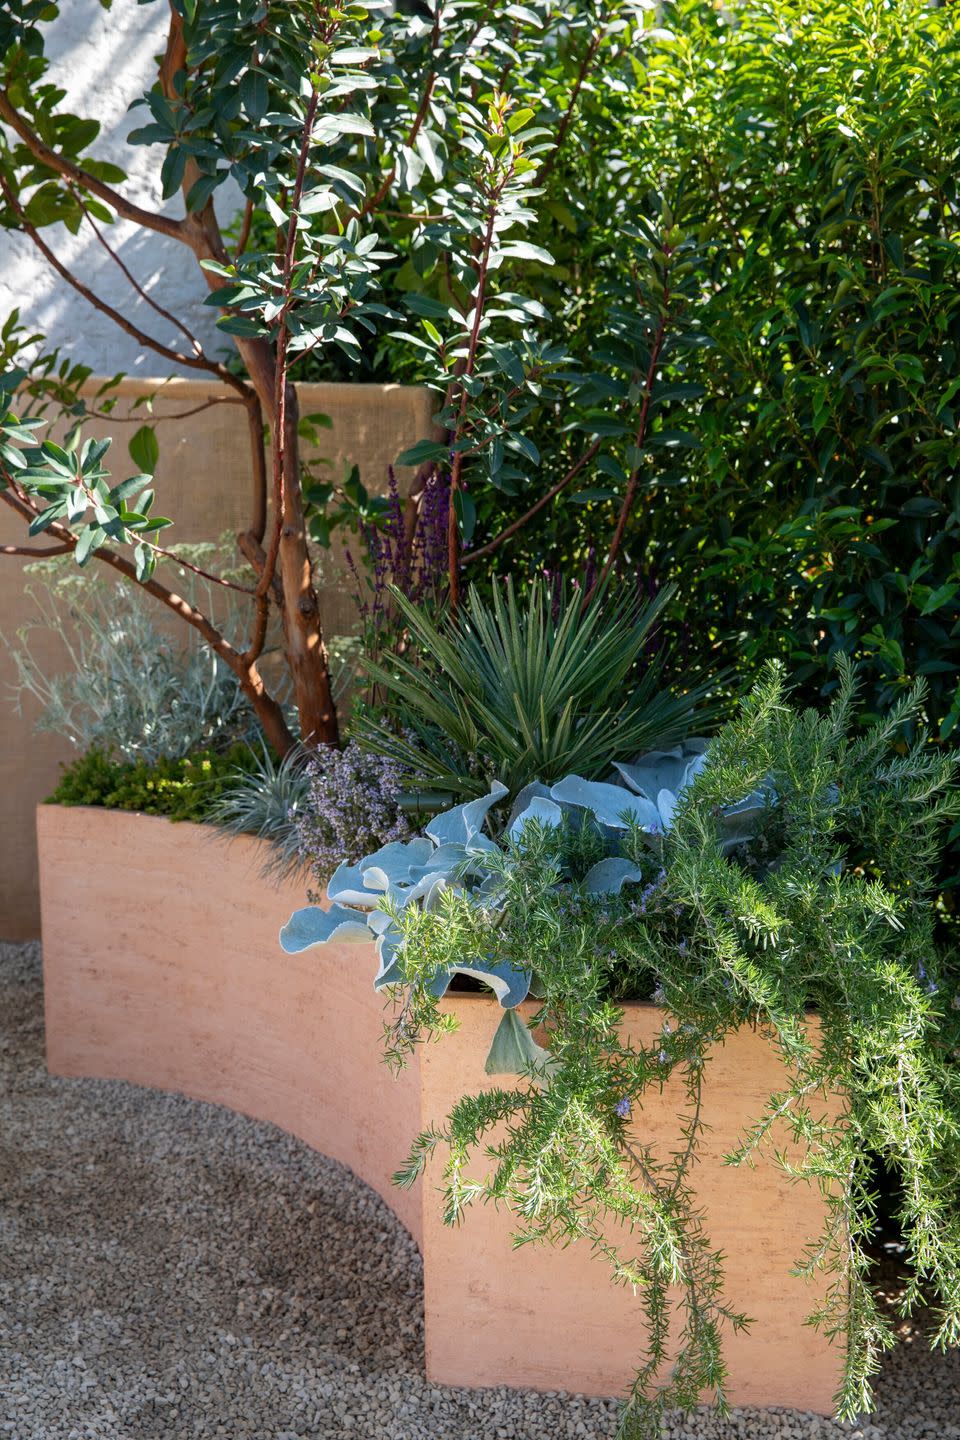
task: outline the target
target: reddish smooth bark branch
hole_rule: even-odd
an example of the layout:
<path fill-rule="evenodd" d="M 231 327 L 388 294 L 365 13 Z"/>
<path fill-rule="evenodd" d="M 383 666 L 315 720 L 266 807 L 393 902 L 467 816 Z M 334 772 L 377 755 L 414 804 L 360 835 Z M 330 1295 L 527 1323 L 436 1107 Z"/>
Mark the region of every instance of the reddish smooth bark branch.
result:
<path fill-rule="evenodd" d="M 171 348 L 142 331 L 118 311 L 94 293 L 68 269 L 49 247 L 29 220 L 5 178 L 0 175 L 0 189 L 16 215 L 21 227 L 44 257 L 63 279 L 95 308 L 110 318 L 129 335 L 143 345 L 179 365 L 213 374 L 224 383 L 246 396 L 247 388 L 245 383 L 218 362 L 211 361 L 205 356 L 186 354 Z"/>
<path fill-rule="evenodd" d="M 276 569 L 284 523 L 287 432 L 287 408 L 290 387 L 287 375 L 287 352 L 289 340 L 288 317 L 291 304 L 291 281 L 299 219 L 299 209 L 302 199 L 310 141 L 319 101 L 319 90 L 313 89 L 305 117 L 295 181 L 290 205 L 283 259 L 282 274 L 284 301 L 278 320 L 275 368 L 274 412 L 276 417 L 276 433 L 274 437 L 273 491 L 274 525 L 265 565 L 258 582 L 257 597 L 265 596 Z"/>
<path fill-rule="evenodd" d="M 165 320 L 180 330 L 198 357 L 202 357 L 204 353 L 200 342 L 180 319 L 154 299 L 137 280 L 116 250 L 109 244 L 83 200 L 74 187 L 70 185 L 85 217 L 99 243 L 123 274 L 140 298 Z"/>
<path fill-rule="evenodd" d="M 0 89 L 0 118 L 13 129 L 38 161 L 89 193 L 96 196 L 117 212 L 122 218 L 174 239 L 188 243 L 184 223 L 141 207 L 129 201 L 119 192 L 90 174 L 81 167 L 53 150 L 42 141 L 12 104 L 7 89 Z"/>
<path fill-rule="evenodd" d="M 70 552 L 72 547 L 66 544 L 57 545 L 46 547 L 23 547 L 9 544 L 0 545 L 0 554 L 6 555 L 25 556 L 35 558 L 46 558 L 65 554 Z"/>
<path fill-rule="evenodd" d="M 600 448 L 601 442 L 598 437 L 579 458 L 562 479 L 540 498 L 521 516 L 483 546 L 462 556 L 462 564 L 469 564 L 476 560 L 491 556 L 507 540 L 519 531 L 562 491 L 594 457 Z"/>
<path fill-rule="evenodd" d="M 554 146 L 545 160 L 538 173 L 538 183 L 542 183 L 548 176 L 563 146 L 572 122 L 580 92 L 601 45 L 604 31 L 594 36 L 583 58 L 571 95 L 570 100 L 558 127 Z"/>
<path fill-rule="evenodd" d="M 212 397 L 203 403 L 183 411 L 151 416 L 151 423 L 159 424 L 188 418 L 221 404 L 238 404 L 243 402 L 232 397 Z M 112 424 L 144 424 L 142 415 L 136 414 L 124 416 L 93 409 L 86 407 L 85 414 L 92 418 L 108 421 Z"/>
<path fill-rule="evenodd" d="M 124 557 L 109 549 L 99 548 L 91 552 L 93 558 L 131 580 L 159 600 L 199 633 L 205 641 L 225 662 L 236 675 L 243 691 L 254 709 L 269 741 L 281 755 L 286 753 L 294 743 L 286 723 L 282 709 L 267 691 L 255 664 L 248 664 L 205 614 L 177 593 L 154 578 L 143 582 L 137 580 L 135 567 Z M 28 501 L 21 498 L 10 489 L 0 490 L 0 499 L 18 512 L 24 519 L 31 520 L 40 512 Z M 76 539 L 69 530 L 55 522 L 48 527 L 48 533 L 61 542 L 64 553 L 75 549 Z"/>
<path fill-rule="evenodd" d="M 404 143 L 405 147 L 409 148 L 413 145 L 425 119 L 437 78 L 436 71 L 431 67 L 418 108 Z M 359 218 L 370 214 L 377 210 L 389 191 L 396 174 L 396 166 L 392 166 L 374 194 L 366 199 L 361 207 L 350 214 L 349 218 Z M 439 44 L 441 23 L 442 0 L 436 0 L 436 5 L 431 36 L 431 55 L 435 54 Z"/>
<path fill-rule="evenodd" d="M 463 425 L 468 400 L 468 391 L 465 383 L 473 374 L 482 323 L 490 256 L 499 201 L 502 191 L 502 185 L 491 194 L 486 227 L 478 262 L 476 295 L 474 303 L 474 316 L 460 386 L 458 429 Z M 447 538 L 448 542 L 449 597 L 451 614 L 458 609 L 460 595 L 459 572 L 459 523 L 456 511 L 456 496 L 460 487 L 463 453 L 459 450 L 454 453 L 451 467 Z"/>
<path fill-rule="evenodd" d="M 266 528 L 267 490 L 267 477 L 262 406 L 255 392 L 251 392 L 247 404 L 247 418 L 251 455 L 253 488 L 252 501 L 252 516 L 248 532 L 259 545 L 263 540 Z"/>
<path fill-rule="evenodd" d="M 246 199 L 240 233 L 234 253 L 234 260 L 238 259 L 243 253 L 248 242 L 251 229 L 254 206 L 252 199 Z"/>
<path fill-rule="evenodd" d="M 651 350 L 644 386 L 644 391 L 634 444 L 634 450 L 639 452 L 645 442 L 650 409 L 658 362 L 665 338 L 667 325 L 667 308 L 669 304 L 669 289 L 665 283 L 664 292 L 664 310 L 659 320 Z M 629 478 L 614 534 L 603 569 L 583 602 L 589 602 L 596 590 L 606 582 L 618 555 L 639 484 L 640 467 L 639 458 L 635 463 Z"/>

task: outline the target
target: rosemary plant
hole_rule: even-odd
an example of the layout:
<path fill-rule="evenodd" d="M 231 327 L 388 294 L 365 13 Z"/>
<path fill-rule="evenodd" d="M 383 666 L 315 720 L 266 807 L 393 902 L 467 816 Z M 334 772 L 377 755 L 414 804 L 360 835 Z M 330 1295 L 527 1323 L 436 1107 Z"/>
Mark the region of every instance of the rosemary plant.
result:
<path fill-rule="evenodd" d="M 521 1080 L 457 1101 L 446 1121 L 420 1135 L 397 1182 L 411 1185 L 433 1155 L 443 1156 L 445 1215 L 452 1224 L 477 1201 L 494 1201 L 511 1209 L 519 1240 L 565 1244 L 579 1238 L 607 1257 L 615 1280 L 634 1285 L 647 1317 L 648 1346 L 624 1410 L 623 1435 L 654 1436 L 665 1409 L 726 1400 L 725 1334 L 751 1319 L 734 1311 L 725 1293 L 723 1259 L 710 1240 L 692 1180 L 701 1139 L 700 1096 L 710 1081 L 710 1050 L 736 1029 L 752 1024 L 784 1062 L 784 1086 L 768 1098 L 727 1163 L 741 1165 L 748 1204 L 751 1160 L 762 1150 L 824 1194 L 825 1233 L 798 1239 L 797 1272 L 826 1272 L 814 1321 L 844 1347 L 837 1414 L 848 1419 L 871 1407 L 871 1378 L 893 1332 L 871 1289 L 867 1245 L 875 1226 L 873 1176 L 878 1159 L 899 1179 L 899 1220 L 913 1275 L 903 1305 L 932 1294 L 938 1314 L 934 1345 L 960 1344 L 960 1020 L 956 960 L 938 936 L 934 880 L 942 820 L 958 811 L 953 759 L 919 734 L 909 747 L 901 739 L 921 720 L 921 686 L 868 730 L 853 729 L 854 678 L 846 668 L 829 712 L 799 711 L 788 703 L 780 670 L 771 667 L 678 796 L 665 829 L 533 816 L 482 857 L 497 883 L 445 885 L 428 904 L 387 908 L 402 937 L 397 954 L 403 977 L 387 1048 L 397 1062 L 430 1033 L 452 1028 L 437 1001 L 436 977 L 456 967 L 529 965 L 550 1055 L 530 1044 Z M 645 1095 L 676 1074 L 686 1093 L 679 1153 L 659 1154 L 630 1119 Z M 669 1018 L 649 1045 L 625 1037 L 624 998 L 655 1000 Z M 596 894 L 583 881 L 612 847 L 640 873 L 612 893 Z M 723 827 L 738 802 L 758 794 L 766 799 L 748 833 L 731 845 Z"/>

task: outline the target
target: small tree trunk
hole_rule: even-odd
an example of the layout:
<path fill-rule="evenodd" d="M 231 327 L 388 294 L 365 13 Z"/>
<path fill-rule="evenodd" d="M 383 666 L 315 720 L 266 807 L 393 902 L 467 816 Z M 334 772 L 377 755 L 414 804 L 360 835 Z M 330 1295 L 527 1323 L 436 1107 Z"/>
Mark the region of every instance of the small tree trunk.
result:
<path fill-rule="evenodd" d="M 298 405 L 293 385 L 284 386 L 286 419 L 281 442 L 277 401 L 277 362 L 271 345 L 265 340 L 234 337 L 270 429 L 275 459 L 279 446 L 282 452 L 284 505 L 278 560 L 282 592 L 281 611 L 286 657 L 301 725 L 303 743 L 338 745 L 339 731 L 307 539 L 303 511 L 299 456 Z M 187 238 L 198 260 L 210 259 L 225 265 L 229 260 L 211 199 L 187 220 Z M 162 91 L 170 98 L 175 94 L 174 79 L 186 62 L 182 19 L 171 4 L 170 29 L 159 73 Z M 185 197 L 200 174 L 193 160 L 186 164 L 182 188 Z M 204 277 L 213 292 L 227 283 L 221 277 L 204 270 Z"/>
<path fill-rule="evenodd" d="M 307 541 L 300 479 L 298 426 L 299 408 L 295 387 L 289 382 L 286 386 L 283 421 L 284 511 L 278 558 L 278 566 L 283 589 L 283 623 L 286 655 L 301 724 L 301 738 L 305 744 L 338 745 L 339 729 L 330 678 L 328 653 L 325 646 Z"/>

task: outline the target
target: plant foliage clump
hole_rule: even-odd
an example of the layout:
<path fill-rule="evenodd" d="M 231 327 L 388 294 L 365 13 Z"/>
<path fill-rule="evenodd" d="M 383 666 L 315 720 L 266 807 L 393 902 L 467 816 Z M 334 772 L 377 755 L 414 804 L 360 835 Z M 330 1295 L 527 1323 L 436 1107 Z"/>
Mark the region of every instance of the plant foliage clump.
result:
<path fill-rule="evenodd" d="M 297 819 L 299 858 L 307 865 L 320 891 L 343 860 L 355 861 L 377 845 L 403 841 L 412 834 L 410 822 L 400 804 L 402 780 L 397 764 L 389 759 L 365 751 L 353 740 L 340 750 L 327 749 L 314 755 L 306 765 L 307 791 Z"/>
<path fill-rule="evenodd" d="M 401 1060 L 417 1041 L 451 1024 L 438 1008 L 434 978 L 454 965 L 533 966 L 537 1007 L 529 1026 L 544 1030 L 548 1052 L 530 1046 L 524 1081 L 458 1100 L 445 1122 L 421 1134 L 398 1181 L 410 1185 L 435 1153 L 444 1155 L 444 1213 L 452 1224 L 477 1200 L 508 1205 L 520 1240 L 560 1243 L 583 1239 L 609 1260 L 615 1280 L 636 1286 L 648 1320 L 648 1346 L 625 1412 L 624 1434 L 654 1435 L 667 1407 L 693 1408 L 707 1392 L 726 1405 L 725 1333 L 748 1322 L 725 1297 L 723 1258 L 711 1242 L 693 1183 L 702 1131 L 701 1100 L 715 1047 L 743 1026 L 753 1026 L 783 1062 L 783 1084 L 761 1107 L 727 1163 L 747 1166 L 761 1152 L 822 1192 L 827 1219 L 823 1234 L 798 1239 L 797 1273 L 822 1276 L 815 1322 L 845 1347 L 837 1413 L 847 1419 L 871 1407 L 870 1379 L 893 1333 L 870 1288 L 866 1247 L 875 1225 L 872 1167 L 878 1156 L 901 1181 L 899 1220 L 913 1276 L 902 1303 L 908 1311 L 926 1289 L 937 1305 L 936 1345 L 960 1344 L 960 1002 L 956 961 L 937 941 L 934 897 L 940 823 L 958 812 L 954 761 L 921 736 L 907 749 L 900 739 L 923 706 L 920 686 L 866 732 L 853 729 L 854 681 L 848 668 L 825 715 L 789 704 L 780 671 L 772 666 L 678 794 L 662 835 L 637 827 L 617 841 L 641 874 L 617 893 L 594 895 L 581 882 L 611 839 L 604 826 L 530 820 L 483 856 L 500 881 L 484 898 L 452 883 L 428 905 L 394 909 L 403 1002 L 388 1043 Z M 673 1075 L 688 1096 L 675 1153 L 660 1153 L 630 1116 Z M 656 1000 L 664 1021 L 650 1042 L 632 1035 L 621 1004 L 625 997 Z M 767 801 L 736 844 L 724 827 L 738 803 L 758 794 Z"/>
<path fill-rule="evenodd" d="M 165 816 L 172 820 L 209 821 L 213 819 L 217 801 L 236 786 L 238 773 L 251 771 L 257 762 L 257 756 L 248 745 L 238 742 L 225 751 L 200 750 L 184 757 L 160 756 L 156 761 L 119 759 L 95 746 L 66 767 L 48 803 L 78 806 L 94 806 Z"/>
<path fill-rule="evenodd" d="M 55 559 L 29 566 L 27 588 L 35 613 L 6 646 L 17 674 L 16 695 L 20 704 L 27 695 L 41 706 L 37 729 L 66 736 L 79 750 L 104 749 L 127 761 L 142 760 L 149 765 L 163 760 L 182 759 L 199 749 L 223 748 L 256 732 L 255 717 L 246 702 L 237 679 L 219 657 L 188 636 L 185 643 L 161 631 L 154 621 L 150 601 L 143 593 L 78 572 L 72 564 Z M 43 653 L 51 635 L 63 636 L 65 666 L 55 672 Z M 191 586 L 189 572 L 180 568 L 176 584 L 189 597 L 202 587 L 209 603 L 213 586 Z M 214 545 L 193 545 L 191 554 L 218 557 Z"/>
<path fill-rule="evenodd" d="M 650 603 L 597 587 L 585 597 L 576 591 L 554 591 L 541 577 L 534 578 L 524 599 L 519 597 L 510 578 L 487 599 L 472 585 L 462 610 L 453 619 L 435 620 L 395 590 L 394 599 L 416 647 L 417 664 L 399 655 L 367 660 L 365 667 L 386 698 L 386 713 L 396 721 L 397 734 L 371 719 L 360 721 L 359 732 L 365 746 L 396 761 L 411 787 L 442 792 L 463 800 L 485 795 L 491 780 L 501 781 L 512 795 L 534 780 L 550 782 L 574 770 L 590 778 L 606 771 L 614 760 L 630 758 L 656 744 L 674 744 L 709 716 L 704 705 L 709 686 L 674 694 L 666 687 L 663 653 L 655 653 L 654 629 L 671 592 L 666 590 Z"/>

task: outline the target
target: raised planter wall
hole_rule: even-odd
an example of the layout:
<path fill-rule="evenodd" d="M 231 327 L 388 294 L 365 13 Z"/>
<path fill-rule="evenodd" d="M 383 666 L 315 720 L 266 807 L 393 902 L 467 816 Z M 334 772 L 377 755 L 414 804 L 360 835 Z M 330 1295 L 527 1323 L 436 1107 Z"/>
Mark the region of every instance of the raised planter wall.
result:
<path fill-rule="evenodd" d="M 389 1180 L 419 1128 L 444 1118 L 459 1094 L 494 1085 L 482 1068 L 500 1009 L 480 995 L 453 996 L 448 1002 L 462 1023 L 458 1033 L 421 1049 L 417 1062 L 396 1079 L 380 1061 L 384 998 L 373 994 L 373 948 L 345 944 L 287 957 L 276 942 L 279 927 L 304 898 L 301 884 L 273 887 L 258 879 L 259 851 L 255 841 L 224 842 L 204 827 L 103 810 L 41 807 L 38 812 L 48 1063 L 54 1074 L 125 1079 L 209 1100 L 277 1124 L 350 1167 L 385 1199 L 421 1245 L 424 1261 L 427 1371 L 437 1383 L 528 1386 L 604 1395 L 621 1394 L 633 1376 L 645 1340 L 641 1308 L 632 1294 L 610 1283 L 606 1266 L 585 1247 L 511 1249 L 509 1215 L 479 1206 L 458 1230 L 442 1226 L 435 1174 L 409 1192 L 395 1189 Z M 726 1336 L 734 1404 L 789 1406 L 828 1413 L 840 1376 L 841 1352 L 803 1322 L 819 1292 L 790 1274 L 806 1240 L 820 1232 L 824 1205 L 815 1188 L 791 1185 L 769 1161 L 749 1171 L 726 1168 L 721 1160 L 781 1080 L 778 1063 L 761 1037 L 743 1031 L 713 1053 L 705 1087 L 703 1144 L 698 1187 L 712 1240 L 727 1256 L 727 1296 L 755 1320 L 747 1333 Z M 670 1151 L 677 1148 L 682 1092 L 673 1082 L 637 1115 L 638 1134 Z M 661 1023 L 654 1006 L 629 1006 L 626 1023 L 637 1039 L 649 1039 Z"/>

